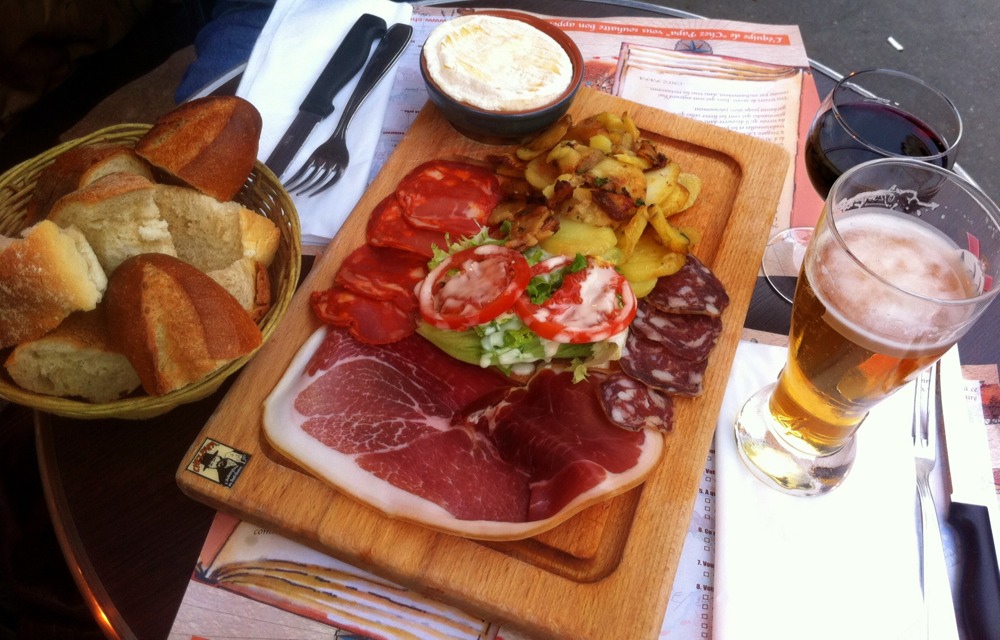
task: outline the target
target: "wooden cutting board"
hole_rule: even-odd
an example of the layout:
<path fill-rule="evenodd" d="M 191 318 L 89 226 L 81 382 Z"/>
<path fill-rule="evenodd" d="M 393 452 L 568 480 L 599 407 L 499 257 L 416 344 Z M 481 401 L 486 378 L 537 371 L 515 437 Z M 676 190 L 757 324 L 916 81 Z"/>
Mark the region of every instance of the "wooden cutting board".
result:
<path fill-rule="evenodd" d="M 460 155 L 482 157 L 499 149 L 462 138 L 429 103 L 300 287 L 278 331 L 240 375 L 181 463 L 176 476 L 180 488 L 193 498 L 492 621 L 505 623 L 535 638 L 655 638 L 662 623 L 732 362 L 789 161 L 786 152 L 776 145 L 583 88 L 570 109 L 577 120 L 604 111 L 630 114 L 645 135 L 656 142 L 687 171 L 700 175 L 704 187 L 695 206 L 680 216 L 678 224 L 700 226 L 705 236 L 695 252 L 726 284 L 732 300 L 723 317 L 724 329 L 707 370 L 703 396 L 675 401 L 676 427 L 667 437 L 663 459 L 646 482 L 636 489 L 588 509 L 554 529 L 531 539 L 500 543 L 479 542 L 443 534 L 389 518 L 341 494 L 283 459 L 267 445 L 261 429 L 262 403 L 304 341 L 319 326 L 308 307 L 309 292 L 329 287 L 343 258 L 364 241 L 365 225 L 372 209 L 411 168 L 429 159 Z M 207 441 L 221 443 L 251 456 L 240 474 L 229 487 L 187 470 Z"/>

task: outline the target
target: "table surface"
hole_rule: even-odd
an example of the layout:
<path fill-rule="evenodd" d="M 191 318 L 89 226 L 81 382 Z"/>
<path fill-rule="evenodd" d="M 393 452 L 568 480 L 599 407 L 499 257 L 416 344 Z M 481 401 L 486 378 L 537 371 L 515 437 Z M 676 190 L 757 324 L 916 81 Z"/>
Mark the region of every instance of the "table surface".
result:
<path fill-rule="evenodd" d="M 141 424 L 127 421 L 82 422 L 39 414 L 35 416 L 40 468 L 49 501 L 49 508 L 66 558 L 100 625 L 108 637 L 161 638 L 167 635 L 215 511 L 188 498 L 175 485 L 175 468 L 228 387 L 225 385 L 215 395 Z M 602 16 L 601 15 L 642 15 L 666 10 L 646 3 L 621 0 L 617 7 L 607 3 L 542 0 L 510 3 L 512 7 L 556 14 Z M 787 333 L 790 306 L 759 279 L 745 326 L 775 333 Z M 995 364 L 1000 360 L 1000 345 L 992 339 L 990 329 L 1000 322 L 1000 305 L 995 305 L 979 323 L 978 329 L 959 344 L 964 364 Z M 785 20 L 753 18 L 735 8 L 735 2 L 722 2 L 712 16 L 761 22 L 797 23 L 797 17 L 806 20 L 806 10 L 790 8 Z M 669 3 L 703 15 L 709 11 L 698 3 Z M 819 55 L 806 36 L 807 49 L 815 60 Z M 819 89 L 823 93 L 830 82 L 818 76 Z M 733 12 L 720 7 L 734 4 Z"/>

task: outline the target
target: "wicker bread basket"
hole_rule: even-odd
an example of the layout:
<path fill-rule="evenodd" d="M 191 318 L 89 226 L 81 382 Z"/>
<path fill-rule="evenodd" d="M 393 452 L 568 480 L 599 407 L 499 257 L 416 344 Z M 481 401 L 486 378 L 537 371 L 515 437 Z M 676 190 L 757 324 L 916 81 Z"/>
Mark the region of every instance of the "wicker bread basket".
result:
<path fill-rule="evenodd" d="M 265 343 L 272 335 L 285 313 L 299 279 L 301 260 L 300 226 L 297 212 L 291 199 L 272 172 L 258 161 L 253 171 L 235 200 L 247 208 L 267 217 L 275 223 L 280 231 L 279 247 L 274 261 L 269 268 L 272 290 L 272 307 L 259 323 Z M 251 353 L 235 360 L 200 381 L 161 396 L 147 396 L 139 392 L 117 401 L 98 404 L 28 392 L 14 384 L 0 365 L 0 397 L 12 402 L 57 415 L 85 419 L 117 418 L 128 419 L 144 419 L 163 414 L 180 405 L 201 399 L 215 392 L 224 381 L 243 366 L 255 354 Z M 102 129 L 91 134 L 59 145 L 10 169 L 0 177 L 0 234 L 10 237 L 18 236 L 25 225 L 27 205 L 31 198 L 39 173 L 65 151 L 78 146 L 112 142 L 134 144 L 151 126 L 144 124 L 123 124 Z M 1 350 L 0 364 L 5 360 L 10 350 Z"/>

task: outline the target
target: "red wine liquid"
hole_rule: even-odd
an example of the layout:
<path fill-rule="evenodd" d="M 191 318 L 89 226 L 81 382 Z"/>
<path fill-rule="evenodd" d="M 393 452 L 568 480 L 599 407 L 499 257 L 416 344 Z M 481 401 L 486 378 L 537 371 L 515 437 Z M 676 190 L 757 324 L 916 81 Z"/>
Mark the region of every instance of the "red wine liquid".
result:
<path fill-rule="evenodd" d="M 899 156 L 925 157 L 941 153 L 948 148 L 942 138 L 924 123 L 904 112 L 889 106 L 878 104 L 856 104 L 838 108 L 842 120 L 848 124 L 858 136 L 867 140 L 870 145 Z M 836 179 L 848 169 L 858 164 L 886 156 L 865 146 L 852 137 L 837 120 L 833 111 L 829 110 L 816 121 L 810 131 L 805 150 L 805 162 L 810 179 L 817 192 L 825 198 Z M 932 161 L 937 165 L 947 167 L 951 164 L 952 153 Z"/>

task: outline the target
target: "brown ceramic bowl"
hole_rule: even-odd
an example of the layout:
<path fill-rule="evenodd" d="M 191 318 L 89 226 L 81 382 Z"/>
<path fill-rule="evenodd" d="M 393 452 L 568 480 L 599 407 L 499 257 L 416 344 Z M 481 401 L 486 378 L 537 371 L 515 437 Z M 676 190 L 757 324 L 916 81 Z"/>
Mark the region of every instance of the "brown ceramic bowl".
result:
<path fill-rule="evenodd" d="M 495 111 L 485 110 L 455 99 L 443 91 L 430 76 L 423 53 L 420 57 L 420 69 L 427 88 L 430 101 L 439 108 L 447 120 L 461 133 L 471 138 L 485 142 L 510 143 L 526 138 L 545 129 L 557 121 L 566 113 L 582 82 L 584 67 L 582 54 L 574 42 L 565 32 L 545 21 L 528 14 L 503 10 L 476 11 L 475 15 L 486 15 L 521 21 L 537 29 L 550 37 L 565 50 L 572 63 L 573 69 L 571 80 L 561 95 L 551 102 L 535 109 L 512 111 Z"/>

